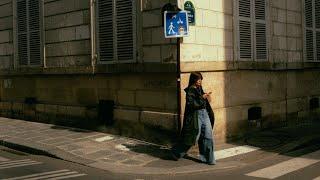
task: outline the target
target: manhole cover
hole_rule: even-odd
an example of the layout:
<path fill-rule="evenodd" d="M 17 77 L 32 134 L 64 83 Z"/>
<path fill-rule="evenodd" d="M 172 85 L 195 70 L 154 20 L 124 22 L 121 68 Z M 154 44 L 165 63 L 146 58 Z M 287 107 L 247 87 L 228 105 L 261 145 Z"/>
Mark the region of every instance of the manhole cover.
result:
<path fill-rule="evenodd" d="M 258 147 L 266 148 L 275 147 L 281 145 L 283 143 L 282 139 L 271 136 L 257 136 L 253 137 L 250 137 L 246 139 L 246 142 L 250 145 Z"/>

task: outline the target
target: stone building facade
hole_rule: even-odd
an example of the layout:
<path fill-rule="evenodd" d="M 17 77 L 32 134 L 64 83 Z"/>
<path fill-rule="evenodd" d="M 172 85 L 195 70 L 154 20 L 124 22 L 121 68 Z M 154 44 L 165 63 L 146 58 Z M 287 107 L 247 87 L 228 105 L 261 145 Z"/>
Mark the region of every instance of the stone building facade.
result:
<path fill-rule="evenodd" d="M 212 103 L 216 118 L 215 134 L 218 139 L 224 139 L 242 134 L 248 130 L 253 123 L 249 121 L 252 108 L 258 108 L 253 122 L 262 121 L 254 125 L 265 127 L 290 123 L 305 122 L 306 117 L 317 117 L 320 93 L 319 72 L 320 45 L 317 36 L 319 19 L 316 0 L 191 0 L 195 6 L 196 14 L 196 24 L 190 27 L 190 36 L 182 39 L 179 46 L 181 56 L 177 57 L 177 39 L 164 39 L 162 23 L 162 7 L 169 2 L 183 9 L 184 0 L 18 0 L 0 0 L 0 101 L 1 116 L 75 126 L 89 127 L 94 124 L 93 128 L 161 142 L 172 139 L 179 128 L 178 110 L 184 107 L 184 92 L 179 93 L 176 82 L 177 72 L 177 65 L 180 65 L 181 84 L 179 89 L 184 89 L 188 80 L 189 72 L 200 71 L 204 74 L 204 87 L 206 91 L 212 91 L 214 99 Z M 108 121 L 101 110 L 105 101 L 114 102 L 114 125 L 105 126 L 103 121 Z M 181 95 L 181 107 L 176 100 Z"/>

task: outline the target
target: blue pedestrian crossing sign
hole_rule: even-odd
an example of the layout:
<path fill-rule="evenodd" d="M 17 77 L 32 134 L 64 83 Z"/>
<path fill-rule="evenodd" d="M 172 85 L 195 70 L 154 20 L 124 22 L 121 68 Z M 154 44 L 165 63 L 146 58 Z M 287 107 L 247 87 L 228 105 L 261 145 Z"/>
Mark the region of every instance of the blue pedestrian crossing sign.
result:
<path fill-rule="evenodd" d="M 165 38 L 172 38 L 185 37 L 189 35 L 188 17 L 187 12 L 188 11 L 180 11 L 176 12 L 172 11 L 165 11 L 164 14 L 164 24 Z"/>

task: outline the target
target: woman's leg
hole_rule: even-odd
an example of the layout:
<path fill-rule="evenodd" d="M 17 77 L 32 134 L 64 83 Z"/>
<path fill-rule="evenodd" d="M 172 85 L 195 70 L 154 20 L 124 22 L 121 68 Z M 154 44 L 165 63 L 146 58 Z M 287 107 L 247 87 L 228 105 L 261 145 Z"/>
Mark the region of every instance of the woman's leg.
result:
<path fill-rule="evenodd" d="M 206 111 L 204 110 L 205 111 L 201 112 L 201 118 L 200 118 L 202 126 L 201 127 L 201 134 L 198 141 L 199 151 L 200 156 L 200 160 L 205 163 L 211 164 L 215 164 L 216 163 L 214 155 L 214 141 L 212 135 L 213 135 L 212 130 L 212 129 L 209 117 Z"/>
<path fill-rule="evenodd" d="M 185 156 L 187 152 L 191 147 L 190 145 L 186 145 L 182 143 L 180 143 L 176 145 L 172 148 L 172 152 L 171 150 L 174 159 L 177 160 Z"/>

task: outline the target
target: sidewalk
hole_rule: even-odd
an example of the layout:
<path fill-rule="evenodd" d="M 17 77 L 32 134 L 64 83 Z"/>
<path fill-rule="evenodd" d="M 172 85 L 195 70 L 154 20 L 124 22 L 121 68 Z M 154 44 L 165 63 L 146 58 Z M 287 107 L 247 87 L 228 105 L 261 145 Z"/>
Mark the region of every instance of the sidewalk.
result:
<path fill-rule="evenodd" d="M 220 144 L 216 145 L 218 164 L 213 166 L 203 164 L 196 162 L 197 156 L 192 154 L 187 158 L 176 161 L 171 160 L 170 154 L 168 148 L 142 141 L 137 140 L 104 133 L 90 131 L 47 124 L 4 118 L 0 118 L 0 144 L 17 149 L 30 151 L 34 153 L 60 158 L 69 161 L 117 173 L 142 174 L 173 174 L 190 173 L 215 170 L 232 168 L 242 166 L 241 162 L 236 162 L 231 159 L 227 161 L 219 161 L 220 159 L 230 157 L 218 151 L 230 147 L 236 147 L 236 144 Z M 311 131 L 306 131 L 300 128 L 294 130 L 290 129 L 270 132 L 265 135 L 255 136 L 258 138 L 248 138 L 245 142 L 254 146 L 256 143 L 259 147 L 259 142 L 264 141 L 268 145 L 268 150 L 279 148 L 283 151 L 292 149 L 304 143 L 300 138 L 291 138 L 291 142 L 284 144 L 274 143 L 277 139 L 271 137 L 277 137 L 277 133 L 299 133 L 299 135 L 308 134 L 309 139 L 315 136 Z"/>

